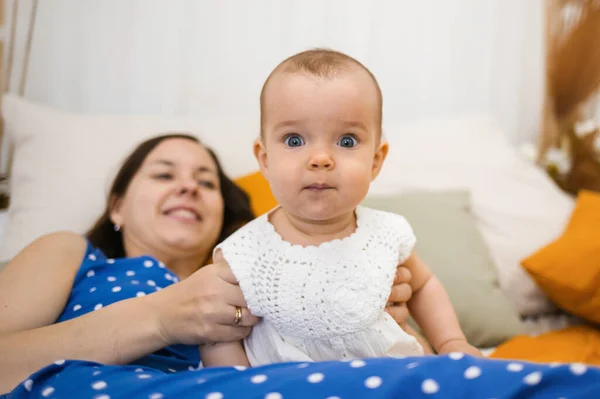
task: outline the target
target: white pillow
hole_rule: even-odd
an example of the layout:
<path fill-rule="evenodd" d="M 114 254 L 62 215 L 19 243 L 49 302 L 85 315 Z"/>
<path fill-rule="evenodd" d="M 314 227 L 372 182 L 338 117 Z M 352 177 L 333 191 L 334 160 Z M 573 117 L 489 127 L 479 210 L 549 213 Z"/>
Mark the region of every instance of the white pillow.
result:
<path fill-rule="evenodd" d="M 205 124 L 191 118 L 171 118 L 155 116 L 100 116 L 73 114 L 38 105 L 19 97 L 9 94 L 3 98 L 3 114 L 6 122 L 5 131 L 11 138 L 15 147 L 11 175 L 11 201 L 6 229 L 0 248 L 0 261 L 9 260 L 32 241 L 44 234 L 60 230 L 69 230 L 82 233 L 87 230 L 104 209 L 106 197 L 112 179 L 121 163 L 133 148 L 145 139 L 167 132 L 182 132 L 194 134 L 216 151 L 228 174 L 237 176 L 256 170 L 257 165 L 252 153 L 252 141 L 255 136 L 251 132 L 240 134 L 241 129 L 225 121 L 219 132 L 212 128 L 208 131 Z"/>
<path fill-rule="evenodd" d="M 519 156 L 517 150 L 506 142 L 504 134 L 492 120 L 484 117 L 465 117 L 448 120 L 439 120 L 407 126 L 386 128 L 386 136 L 390 144 L 390 152 L 381 173 L 373 184 L 369 196 L 427 189 L 469 189 L 472 194 L 473 211 L 496 264 L 500 285 L 522 315 L 536 315 L 557 309 L 521 267 L 520 261 L 560 235 L 574 206 L 574 201 L 559 189 L 542 170 Z"/>
<path fill-rule="evenodd" d="M 5 95 L 3 102 L 6 132 L 15 144 L 11 183 L 11 201 L 6 229 L 0 250 L 0 261 L 9 260 L 33 240 L 44 234 L 59 230 L 70 230 L 83 233 L 103 210 L 109 184 L 125 156 L 144 139 L 170 131 L 188 132 L 201 136 L 202 140 L 216 151 L 227 173 L 234 177 L 258 170 L 251 150 L 255 126 L 236 126 L 236 118 L 226 121 L 201 121 L 190 118 L 171 118 L 152 116 L 100 116 L 73 114 L 38 105 L 13 95 Z M 391 150 L 382 172 L 372 187 L 370 195 L 399 193 L 419 189 L 469 189 L 472 193 L 473 209 L 497 266 L 500 284 L 522 315 L 535 315 L 553 310 L 554 306 L 520 267 L 520 260 L 558 236 L 573 207 L 573 201 L 559 190 L 544 173 L 518 156 L 514 148 L 506 143 L 502 131 L 489 119 L 476 117 L 444 120 L 386 128 L 386 136 L 391 145 Z"/>

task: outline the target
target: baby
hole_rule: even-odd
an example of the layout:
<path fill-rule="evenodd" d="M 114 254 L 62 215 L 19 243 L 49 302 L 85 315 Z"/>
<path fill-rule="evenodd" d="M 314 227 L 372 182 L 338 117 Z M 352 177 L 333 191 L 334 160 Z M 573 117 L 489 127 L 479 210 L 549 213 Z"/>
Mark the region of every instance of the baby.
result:
<path fill-rule="evenodd" d="M 261 137 L 255 142 L 254 151 L 262 172 L 268 181 L 279 206 L 244 226 L 216 248 L 228 262 L 239 283 L 252 313 L 262 319 L 245 341 L 201 347 L 201 356 L 204 366 L 229 365 L 260 365 L 279 362 L 336 360 L 372 357 L 423 355 L 423 349 L 414 337 L 406 333 L 384 310 L 398 264 L 411 270 L 413 295 L 408 304 L 409 310 L 437 353 L 462 352 L 479 355 L 479 351 L 467 343 L 447 295 L 439 281 L 413 251 L 416 239 L 409 224 L 402 216 L 360 206 L 388 154 L 388 145 L 382 138 L 382 94 L 376 79 L 369 70 L 356 60 L 344 54 L 330 50 L 316 49 L 297 54 L 280 63 L 266 80 L 261 93 Z"/>

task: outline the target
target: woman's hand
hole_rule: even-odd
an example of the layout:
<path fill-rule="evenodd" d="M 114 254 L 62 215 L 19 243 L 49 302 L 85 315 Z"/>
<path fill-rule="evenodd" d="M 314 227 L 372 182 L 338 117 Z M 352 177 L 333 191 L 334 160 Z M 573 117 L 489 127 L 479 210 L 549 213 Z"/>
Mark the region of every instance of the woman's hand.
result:
<path fill-rule="evenodd" d="M 412 290 L 409 283 L 412 277 L 409 269 L 401 265 L 396 269 L 396 274 L 386 309 L 386 310 L 399 325 L 404 329 L 409 316 L 409 312 L 406 304 L 410 299 L 412 295 Z"/>
<path fill-rule="evenodd" d="M 259 320 L 249 312 L 245 299 L 234 276 L 225 260 L 219 254 L 215 256 L 215 263 L 205 266 L 191 275 L 187 278 L 156 293 L 140 299 L 153 300 L 152 306 L 156 312 L 161 336 L 166 345 L 177 344 L 195 345 L 220 342 L 229 342 L 243 339 L 250 333 L 251 329 Z M 236 307 L 240 307 L 242 311 L 242 319 L 238 326 L 234 326 L 236 318 Z"/>

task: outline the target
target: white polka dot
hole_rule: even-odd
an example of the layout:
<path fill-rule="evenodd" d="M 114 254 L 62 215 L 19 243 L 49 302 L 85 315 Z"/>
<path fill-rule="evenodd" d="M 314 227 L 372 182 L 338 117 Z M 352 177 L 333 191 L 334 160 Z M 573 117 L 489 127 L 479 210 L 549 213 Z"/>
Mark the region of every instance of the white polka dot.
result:
<path fill-rule="evenodd" d="M 179 282 L 179 278 L 175 276 L 172 278 L 172 281 L 176 283 L 177 282 Z"/>
<path fill-rule="evenodd" d="M 327 399 L 341 399 L 340 397 L 336 396 L 331 396 L 329 397 L 325 398 Z"/>
<path fill-rule="evenodd" d="M 149 399 L 161 399 L 163 398 L 163 394 L 159 393 L 153 393 L 149 395 Z"/>
<path fill-rule="evenodd" d="M 451 352 L 453 353 L 449 353 L 448 357 L 453 360 L 459 360 L 463 358 L 464 356 L 464 354 L 460 352 Z"/>
<path fill-rule="evenodd" d="M 130 276 L 130 277 L 135 275 L 135 272 L 131 270 L 130 270 L 126 272 L 126 276 Z"/>
<path fill-rule="evenodd" d="M 54 364 L 59 365 L 63 365 L 65 362 L 65 360 L 63 359 L 62 359 L 55 361 Z"/>
<path fill-rule="evenodd" d="M 43 395 L 41 396 L 47 397 L 51 395 L 55 390 L 53 387 L 48 387 L 44 389 L 43 390 L 41 394 Z"/>
<path fill-rule="evenodd" d="M 350 367 L 357 368 L 363 367 L 367 364 L 362 360 L 354 360 L 350 362 Z"/>
<path fill-rule="evenodd" d="M 110 396 L 106 394 L 102 394 L 95 396 L 94 399 L 110 399 Z"/>
<path fill-rule="evenodd" d="M 409 363 L 406 367 L 407 369 L 411 369 L 416 367 L 420 364 L 416 362 L 411 362 L 413 363 Z"/>
<path fill-rule="evenodd" d="M 155 291 L 160 291 L 162 288 L 163 287 L 157 286 L 155 287 Z"/>
<path fill-rule="evenodd" d="M 163 268 L 165 268 L 166 267 L 164 263 L 162 262 L 158 262 L 158 267 Z"/>
<path fill-rule="evenodd" d="M 247 367 L 243 366 L 241 366 L 237 365 L 239 366 L 234 366 L 235 369 L 239 371 L 243 371 L 247 369 Z"/>
<path fill-rule="evenodd" d="M 523 381 L 527 384 L 530 385 L 536 385 L 541 381 L 542 377 L 542 373 L 538 371 L 531 373 L 524 377 Z"/>
<path fill-rule="evenodd" d="M 168 368 L 168 371 L 172 373 L 178 372 L 177 371 L 177 370 L 170 368 Z"/>
<path fill-rule="evenodd" d="M 147 379 L 151 378 L 151 375 L 147 374 L 140 374 L 136 376 L 140 379 Z"/>
<path fill-rule="evenodd" d="M 252 383 L 257 384 L 259 384 L 264 382 L 267 380 L 267 376 L 263 374 L 259 374 L 254 376 L 250 379 Z"/>
<path fill-rule="evenodd" d="M 324 378 L 324 375 L 321 373 L 314 373 L 310 375 L 309 375 L 307 379 L 309 383 L 317 383 L 321 382 Z"/>
<path fill-rule="evenodd" d="M 475 366 L 470 366 L 472 367 L 467 368 L 464 373 L 464 378 L 467 379 L 473 379 L 478 378 L 481 374 L 481 370 L 479 367 Z"/>
<path fill-rule="evenodd" d="M 155 287 L 156 285 L 156 283 L 152 280 L 148 280 L 147 283 L 147 285 L 152 286 L 150 287 Z"/>
<path fill-rule="evenodd" d="M 101 390 L 106 388 L 107 387 L 107 383 L 104 381 L 96 381 L 91 385 L 92 389 L 97 390 Z"/>
<path fill-rule="evenodd" d="M 558 367 L 562 365 L 562 363 L 558 362 L 553 362 L 549 364 L 549 367 L 554 368 Z"/>
<path fill-rule="evenodd" d="M 280 393 L 274 392 L 270 392 L 272 393 L 268 393 L 265 397 L 265 399 L 282 399 L 283 397 Z"/>
<path fill-rule="evenodd" d="M 507 366 L 507 370 L 513 372 L 518 372 L 522 371 L 524 367 L 522 364 L 518 363 L 509 363 Z"/>
<path fill-rule="evenodd" d="M 298 364 L 297 368 L 305 368 L 309 366 L 309 363 L 303 363 L 299 365 Z"/>
<path fill-rule="evenodd" d="M 136 371 L 134 372 L 139 373 L 145 371 L 141 368 L 138 368 L 134 370 Z"/>
<path fill-rule="evenodd" d="M 107 263 L 110 264 L 114 264 L 115 262 L 115 260 L 113 259 L 107 259 Z"/>
<path fill-rule="evenodd" d="M 95 291 L 96 291 L 97 288 L 95 287 L 91 287 L 93 288 L 90 288 L 89 292 L 91 293 Z"/>
<path fill-rule="evenodd" d="M 86 275 L 88 277 L 93 277 L 95 274 L 94 270 L 89 270 Z"/>
<path fill-rule="evenodd" d="M 94 306 L 94 310 L 97 310 L 103 307 L 104 306 L 100 303 Z"/>
<path fill-rule="evenodd" d="M 433 394 L 438 392 L 439 390 L 439 386 L 437 382 L 435 380 L 431 379 L 427 379 L 425 380 L 424 380 L 421 386 L 421 389 L 423 393 L 429 394 Z"/>
<path fill-rule="evenodd" d="M 193 366 L 188 366 L 188 370 L 190 371 L 194 371 L 197 369 Z"/>
<path fill-rule="evenodd" d="M 138 280 L 132 280 L 131 283 L 132 284 L 136 285 L 140 283 Z"/>
<path fill-rule="evenodd" d="M 208 399 L 221 399 L 223 398 L 223 394 L 219 392 L 214 392 L 207 394 L 205 398 Z"/>
<path fill-rule="evenodd" d="M 33 384 L 33 380 L 29 379 L 28 379 L 24 382 L 24 386 L 27 391 L 31 391 Z"/>
<path fill-rule="evenodd" d="M 96 371 L 91 375 L 96 376 L 101 374 L 101 371 Z"/>
<path fill-rule="evenodd" d="M 97 257 L 93 254 L 91 254 L 88 256 L 89 260 L 94 261 L 98 260 L 97 259 Z"/>
<path fill-rule="evenodd" d="M 136 295 L 138 297 L 144 296 L 146 295 L 145 293 L 140 291 L 141 292 L 137 292 Z"/>
<path fill-rule="evenodd" d="M 579 363 L 574 363 L 569 366 L 571 372 L 574 374 L 579 376 L 585 374 L 587 371 L 587 366 L 583 364 Z"/>
<path fill-rule="evenodd" d="M 147 261 L 144 261 L 143 265 L 145 266 L 143 267 L 149 268 L 153 266 L 155 264 L 150 260 L 146 260 Z"/>
<path fill-rule="evenodd" d="M 197 380 L 198 385 L 199 384 L 204 384 L 202 383 L 206 382 L 206 379 L 205 378 L 201 378 Z"/>
<path fill-rule="evenodd" d="M 116 286 L 112 288 L 112 292 L 116 292 L 114 293 L 121 291 L 122 288 L 120 286 Z"/>
<path fill-rule="evenodd" d="M 380 387 L 382 383 L 382 379 L 380 377 L 376 376 L 372 376 L 372 377 L 367 378 L 364 383 L 367 388 L 374 389 Z"/>
<path fill-rule="evenodd" d="M 81 309 L 83 307 L 79 304 L 75 304 L 77 305 L 73 306 L 73 311 L 77 311 Z"/>
<path fill-rule="evenodd" d="M 107 277 L 107 281 L 112 282 L 116 281 L 116 277 L 112 276 L 108 276 L 110 277 Z"/>
<path fill-rule="evenodd" d="M 172 276 L 168 273 L 165 273 L 164 278 L 169 281 L 173 280 L 172 279 Z"/>

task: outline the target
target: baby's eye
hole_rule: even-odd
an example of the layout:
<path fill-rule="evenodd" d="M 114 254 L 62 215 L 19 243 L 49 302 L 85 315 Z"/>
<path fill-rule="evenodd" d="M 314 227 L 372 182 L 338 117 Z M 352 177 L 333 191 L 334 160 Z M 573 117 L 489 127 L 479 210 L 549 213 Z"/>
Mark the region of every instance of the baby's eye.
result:
<path fill-rule="evenodd" d="M 302 137 L 296 134 L 289 134 L 291 135 L 287 135 L 284 139 L 284 142 L 287 146 L 292 147 L 298 147 L 304 145 L 304 141 L 303 141 Z"/>
<path fill-rule="evenodd" d="M 357 139 L 352 135 L 343 135 L 338 142 L 338 145 L 345 148 L 350 148 L 355 147 L 358 143 Z"/>

